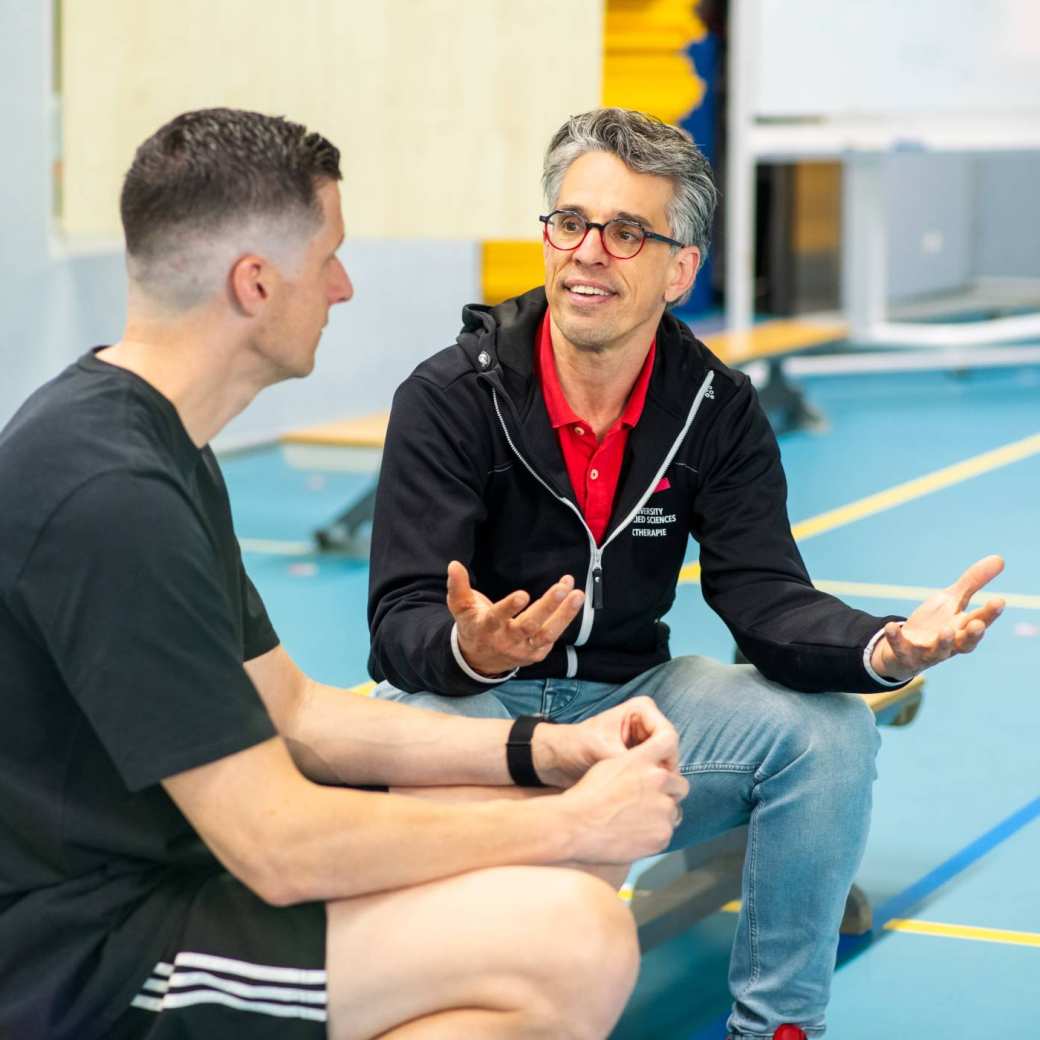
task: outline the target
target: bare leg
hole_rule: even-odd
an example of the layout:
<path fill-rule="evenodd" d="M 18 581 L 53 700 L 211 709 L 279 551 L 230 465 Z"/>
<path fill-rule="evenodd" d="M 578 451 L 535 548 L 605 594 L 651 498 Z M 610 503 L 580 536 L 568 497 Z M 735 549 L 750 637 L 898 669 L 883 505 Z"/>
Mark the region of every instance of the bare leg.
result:
<path fill-rule="evenodd" d="M 455 1040 L 459 1037 L 532 1038 L 587 1040 L 606 1037 L 624 1007 L 638 971 L 638 951 L 631 914 L 605 884 L 579 872 L 556 868 L 506 867 L 474 872 L 402 890 L 329 903 L 327 951 L 329 1034 L 330 1040 Z"/>

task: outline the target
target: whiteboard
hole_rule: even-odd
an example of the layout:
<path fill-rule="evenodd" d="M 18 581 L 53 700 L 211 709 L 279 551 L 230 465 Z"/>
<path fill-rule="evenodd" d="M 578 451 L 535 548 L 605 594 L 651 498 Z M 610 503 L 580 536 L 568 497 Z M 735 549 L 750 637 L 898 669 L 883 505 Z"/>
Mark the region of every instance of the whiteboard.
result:
<path fill-rule="evenodd" d="M 750 5 L 747 58 L 752 82 L 751 113 L 754 118 L 846 118 L 906 115 L 1035 114 L 1040 121 L 1040 0 L 738 0 Z"/>

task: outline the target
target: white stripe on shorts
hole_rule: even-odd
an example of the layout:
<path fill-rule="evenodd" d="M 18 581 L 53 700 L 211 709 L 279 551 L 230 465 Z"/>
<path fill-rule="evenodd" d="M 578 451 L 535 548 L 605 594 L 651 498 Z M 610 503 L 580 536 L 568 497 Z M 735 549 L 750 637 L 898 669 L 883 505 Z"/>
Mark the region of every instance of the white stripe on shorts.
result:
<path fill-rule="evenodd" d="M 221 1004 L 239 1010 L 282 1017 L 326 1021 L 326 972 L 322 970 L 290 968 L 258 964 L 200 953 L 183 952 L 176 955 L 173 965 L 160 961 L 130 1006 L 153 1012 L 205 1003 Z M 214 975 L 215 971 L 239 977 L 230 979 Z M 264 981 L 266 986 L 238 980 L 244 979 Z M 207 968 L 211 971 L 189 970 L 185 968 Z"/>
<path fill-rule="evenodd" d="M 172 1009 L 206 1003 L 221 1004 L 239 1010 L 286 1018 L 305 1019 L 322 1022 L 326 1021 L 326 1009 L 305 1006 L 244 1000 L 223 992 L 207 990 L 194 990 L 183 993 L 169 994 L 162 1001 L 162 1010 Z"/>
<path fill-rule="evenodd" d="M 176 955 L 174 963 L 176 968 L 198 968 L 226 973 L 259 980 L 307 985 L 325 985 L 327 973 L 323 970 L 301 969 L 258 964 L 212 955 L 192 952 L 181 952 Z"/>
<path fill-rule="evenodd" d="M 310 990 L 272 985 L 252 985 L 220 977 L 207 972 L 182 972 L 176 971 L 169 981 L 169 990 L 203 986 L 223 990 L 241 997 L 252 999 L 265 999 L 288 1002 L 325 1005 L 326 999 L 325 990 Z"/>

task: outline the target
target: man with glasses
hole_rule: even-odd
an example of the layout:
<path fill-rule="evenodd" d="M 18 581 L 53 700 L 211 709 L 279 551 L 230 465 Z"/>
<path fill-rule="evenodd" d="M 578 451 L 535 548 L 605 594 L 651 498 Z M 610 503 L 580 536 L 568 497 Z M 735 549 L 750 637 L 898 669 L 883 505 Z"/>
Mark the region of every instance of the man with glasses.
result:
<path fill-rule="evenodd" d="M 749 852 L 731 969 L 733 1037 L 789 1040 L 822 1034 L 840 919 L 867 833 L 878 736 L 870 713 L 859 698 L 842 692 L 898 687 L 923 667 L 974 648 L 1001 609 L 999 599 L 966 613 L 967 600 L 1002 568 L 998 557 L 986 557 L 901 626 L 898 618 L 866 615 L 813 588 L 791 534 L 777 443 L 746 375 L 728 368 L 667 311 L 687 298 L 706 251 L 717 196 L 707 162 L 684 132 L 638 113 L 605 108 L 569 119 L 549 144 L 543 174 L 545 285 L 496 307 L 468 306 L 457 343 L 421 364 L 396 393 L 374 515 L 369 616 L 377 696 L 459 714 L 516 719 L 511 742 L 518 761 L 536 724 L 584 719 L 642 693 L 651 696 L 680 733 L 680 771 L 692 781 L 673 849 L 749 823 Z M 691 533 L 699 544 L 702 590 L 753 666 L 728 666 L 697 656 L 670 657 L 666 624 Z"/>

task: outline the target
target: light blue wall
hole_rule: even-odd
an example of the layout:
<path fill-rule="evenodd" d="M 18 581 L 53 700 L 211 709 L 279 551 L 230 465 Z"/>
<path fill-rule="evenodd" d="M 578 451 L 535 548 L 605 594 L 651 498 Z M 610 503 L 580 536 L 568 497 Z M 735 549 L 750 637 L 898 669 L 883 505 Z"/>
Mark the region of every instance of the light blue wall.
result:
<path fill-rule="evenodd" d="M 977 278 L 1008 277 L 1040 279 L 1040 199 L 1035 186 L 1040 183 L 1040 157 L 1035 154 L 996 154 L 985 156 L 910 153 L 890 155 L 885 164 L 885 181 L 890 299 L 897 301 L 925 294 L 958 289 Z M 925 237 L 936 231 L 942 235 L 942 249 L 932 252 L 925 247 Z"/>
<path fill-rule="evenodd" d="M 365 413 L 388 407 L 393 391 L 421 359 L 453 341 L 459 330 L 462 304 L 479 298 L 480 266 L 479 246 L 468 242 L 348 240 L 341 254 L 355 287 L 354 299 L 333 309 L 320 346 L 315 372 L 307 379 L 271 387 L 227 427 L 217 446 L 268 439 L 273 431 Z"/>
<path fill-rule="evenodd" d="M 884 170 L 889 249 L 888 262 L 889 299 L 897 301 L 960 287 L 968 283 L 972 277 L 971 218 L 974 197 L 973 160 L 967 157 L 914 154 L 896 154 L 886 158 Z M 941 248 L 932 252 L 925 243 L 935 243 L 937 234 L 941 236 Z"/>
<path fill-rule="evenodd" d="M 0 427 L 30 392 L 92 345 L 114 341 L 122 332 L 126 301 L 124 268 L 121 255 L 70 256 L 50 244 L 50 0 L 0 0 L 0 290 Z M 472 242 L 388 241 L 349 241 L 342 253 L 356 287 L 355 300 L 334 310 L 325 333 L 315 374 L 308 380 L 271 388 L 229 426 L 217 446 L 268 439 L 283 429 L 386 408 L 395 387 L 422 357 L 451 341 L 458 330 L 461 305 L 479 297 L 479 246 Z"/>
<path fill-rule="evenodd" d="M 976 235 L 976 272 L 981 275 L 1040 278 L 1040 159 L 1035 155 L 1007 155 L 987 159 L 979 164 L 976 181 L 977 208 L 974 215 Z"/>

